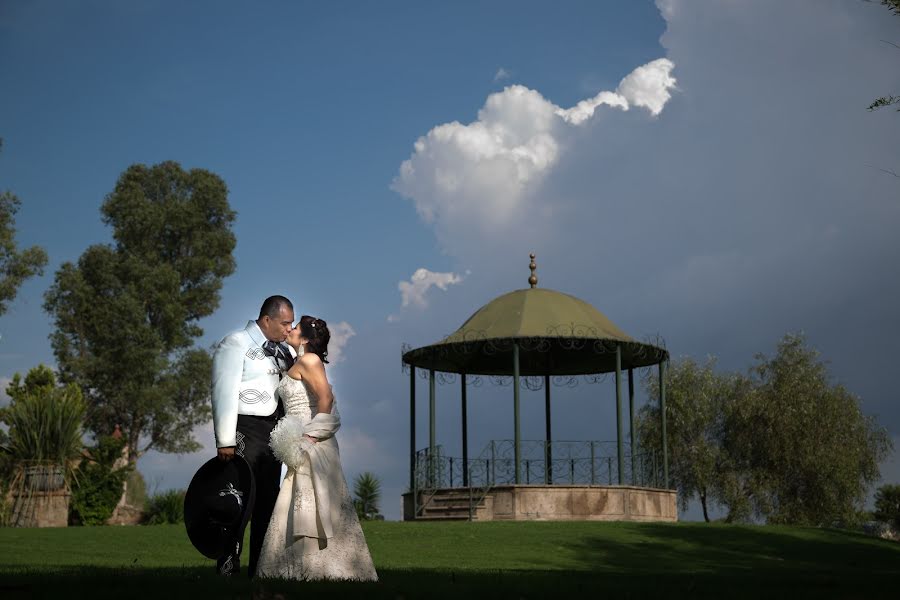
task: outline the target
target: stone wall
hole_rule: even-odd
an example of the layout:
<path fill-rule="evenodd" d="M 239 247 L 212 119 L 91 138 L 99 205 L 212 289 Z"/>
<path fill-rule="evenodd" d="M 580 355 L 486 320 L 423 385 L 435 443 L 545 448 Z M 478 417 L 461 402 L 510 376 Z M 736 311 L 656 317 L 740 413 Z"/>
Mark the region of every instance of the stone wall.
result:
<path fill-rule="evenodd" d="M 505 485 L 492 487 L 474 513 L 474 520 L 482 521 L 491 520 L 582 520 L 674 522 L 678 521 L 676 492 L 672 490 L 627 486 L 553 485 Z M 463 487 L 436 491 L 434 495 L 420 493 L 419 502 L 437 503 L 448 502 L 448 498 L 466 491 Z M 403 494 L 404 520 L 413 520 L 412 493 Z M 467 508 L 454 516 L 468 518 Z M 455 504 L 467 504 L 467 497 Z"/>
<path fill-rule="evenodd" d="M 676 496 L 674 491 L 624 486 L 545 486 L 513 485 L 495 487 L 489 492 L 492 497 L 491 514 L 484 514 L 484 520 L 596 520 L 619 521 L 677 521 Z"/>

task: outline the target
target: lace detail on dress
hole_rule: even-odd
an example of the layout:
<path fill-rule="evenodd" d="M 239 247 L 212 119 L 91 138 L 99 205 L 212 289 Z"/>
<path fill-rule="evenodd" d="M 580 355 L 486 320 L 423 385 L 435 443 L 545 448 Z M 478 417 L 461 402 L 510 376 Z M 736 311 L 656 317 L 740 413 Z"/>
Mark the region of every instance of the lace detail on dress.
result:
<path fill-rule="evenodd" d="M 295 415 L 307 419 L 311 419 L 317 412 L 318 401 L 313 394 L 309 393 L 304 382 L 296 379 L 288 375 L 283 376 L 276 389 L 276 394 L 280 397 L 285 410 L 285 415 Z"/>
<path fill-rule="evenodd" d="M 322 579 L 376 581 L 377 575 L 341 467 L 336 439 L 331 438 L 317 443 L 333 446 L 335 459 L 329 470 L 337 483 L 330 491 L 333 535 L 327 539 L 303 536 L 295 537 L 294 511 L 315 511 L 314 489 L 308 461 L 297 470 L 289 469 L 281 487 L 266 534 L 257 568 L 257 575 L 261 577 L 276 577 L 303 580 L 318 580 Z M 304 382 L 286 375 L 282 378 L 276 392 L 281 398 L 286 414 L 309 421 L 317 414 L 317 399 L 308 391 Z M 335 402 L 332 414 L 338 413 Z"/>

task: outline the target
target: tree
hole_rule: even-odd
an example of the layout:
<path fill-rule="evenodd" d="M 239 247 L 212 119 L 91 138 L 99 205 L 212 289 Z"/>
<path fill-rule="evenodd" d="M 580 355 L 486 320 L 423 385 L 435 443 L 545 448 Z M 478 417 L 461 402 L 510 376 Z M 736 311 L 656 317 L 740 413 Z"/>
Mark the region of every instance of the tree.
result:
<path fill-rule="evenodd" d="M 104 223 L 112 227 L 115 244 L 90 246 L 75 263 L 64 263 L 56 273 L 54 283 L 46 293 L 44 308 L 56 319 L 51 341 L 63 380 L 79 384 L 89 405 L 87 425 L 97 436 L 108 435 L 120 424 L 125 436 L 128 460 L 133 463 L 150 448 L 163 452 L 189 452 L 200 448 L 191 433 L 194 426 L 209 420 L 211 358 L 206 350 L 192 347 L 195 339 L 203 333 L 197 322 L 216 310 L 223 278 L 233 273 L 235 237 L 230 229 L 236 215 L 228 205 L 226 185 L 216 174 L 200 169 L 185 171 L 174 161 L 153 166 L 133 165 L 122 173 L 112 193 L 107 196 L 101 208 Z"/>
<path fill-rule="evenodd" d="M 355 497 L 354 502 L 357 514 L 360 519 L 374 519 L 379 512 L 378 504 L 380 500 L 381 492 L 381 484 L 378 478 L 370 472 L 365 472 L 357 476 L 354 482 L 354 493 Z"/>
<path fill-rule="evenodd" d="M 27 279 L 35 275 L 42 275 L 48 260 L 47 254 L 42 248 L 35 246 L 19 251 L 15 241 L 15 216 L 21 204 L 16 195 L 9 191 L 2 191 L 0 195 L 0 315 L 4 314 L 8 308 L 9 304 L 15 297 L 21 284 Z M 0 139 L 0 148 L 2 148 L 2 139 Z"/>
<path fill-rule="evenodd" d="M 732 425 L 745 443 L 731 445 L 727 450 L 745 470 L 756 474 L 755 510 L 770 522 L 812 525 L 825 525 L 837 521 L 852 521 L 857 517 L 869 488 L 880 479 L 879 464 L 891 451 L 892 445 L 886 430 L 862 413 L 858 399 L 841 385 L 832 383 L 825 364 L 819 358 L 818 352 L 808 347 L 803 334 L 787 334 L 778 345 L 776 355 L 770 358 L 760 354 L 751 370 L 755 383 L 756 391 Z"/>
<path fill-rule="evenodd" d="M 689 501 L 695 497 L 699 497 L 705 520 L 710 521 L 708 509 L 711 502 L 721 503 L 723 469 L 727 459 L 720 448 L 725 405 L 742 388 L 733 376 L 715 373 L 715 359 L 711 357 L 702 365 L 689 358 L 671 363 L 667 371 L 666 384 L 667 432 L 670 484 L 677 490 L 683 511 L 687 508 Z M 661 438 L 659 408 L 656 402 L 645 405 L 636 417 L 639 445 L 642 451 L 654 451 L 661 456 Z M 659 398 L 659 377 L 650 376 L 644 384 L 649 398 Z"/>
<path fill-rule="evenodd" d="M 878 520 L 890 524 L 895 530 L 900 531 L 900 485 L 883 485 L 877 489 L 875 497 L 875 510 L 874 517 Z"/>
<path fill-rule="evenodd" d="M 900 104 L 900 95 L 889 95 L 887 96 L 879 97 L 868 106 L 868 110 L 873 111 L 885 107 Z M 880 0 L 880 3 L 890 11 L 896 15 L 900 16 L 900 0 Z M 891 42 L 886 42 L 896 47 L 900 48 L 898 45 Z M 898 107 L 896 111 L 900 111 L 900 107 Z"/>
<path fill-rule="evenodd" d="M 857 518 L 869 488 L 879 480 L 878 465 L 893 447 L 885 429 L 861 412 L 858 399 L 840 385 L 832 383 L 825 364 L 800 334 L 788 334 L 780 341 L 775 357 L 760 355 L 747 376 L 735 373 L 714 374 L 712 360 L 701 366 L 688 359 L 674 364 L 667 372 L 667 428 L 671 480 L 678 491 L 683 505 L 698 496 L 708 521 L 707 503 L 711 501 L 728 509 L 727 521 L 742 521 L 757 517 L 772 523 L 826 525 L 837 521 L 850 522 Z M 642 450 L 659 449 L 659 409 L 652 403 L 640 410 L 638 426 Z M 658 381 L 651 377 L 647 385 L 651 398 L 658 394 Z"/>

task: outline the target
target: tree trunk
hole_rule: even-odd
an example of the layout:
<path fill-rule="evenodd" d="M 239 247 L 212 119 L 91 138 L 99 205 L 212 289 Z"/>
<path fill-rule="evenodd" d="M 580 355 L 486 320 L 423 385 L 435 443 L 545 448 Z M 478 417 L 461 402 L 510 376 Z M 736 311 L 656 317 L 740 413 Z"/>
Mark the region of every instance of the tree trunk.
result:
<path fill-rule="evenodd" d="M 708 515 L 707 502 L 707 496 L 705 492 L 700 494 L 700 499 L 703 512 L 703 517 L 704 515 L 705 522 L 709 523 L 710 519 Z"/>

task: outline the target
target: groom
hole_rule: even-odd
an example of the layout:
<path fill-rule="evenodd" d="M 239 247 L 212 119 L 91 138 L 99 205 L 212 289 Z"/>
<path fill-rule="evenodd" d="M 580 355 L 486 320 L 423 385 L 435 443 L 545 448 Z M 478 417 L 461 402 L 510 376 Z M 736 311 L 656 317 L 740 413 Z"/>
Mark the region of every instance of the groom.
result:
<path fill-rule="evenodd" d="M 226 462 L 236 455 L 242 456 L 249 464 L 255 480 L 256 496 L 250 527 L 249 577 L 254 575 L 265 534 L 279 490 L 281 464 L 274 456 L 269 446 L 270 433 L 283 412 L 275 393 L 282 372 L 290 368 L 293 358 L 287 346 L 282 344 L 293 326 L 294 314 L 292 303 L 283 296 L 276 295 L 266 299 L 261 307 L 258 319 L 249 321 L 244 329 L 230 333 L 221 340 L 214 351 L 212 377 L 212 409 L 218 458 Z M 217 561 L 217 571 L 225 576 L 238 572 L 242 540 L 238 540 L 229 553 Z"/>

